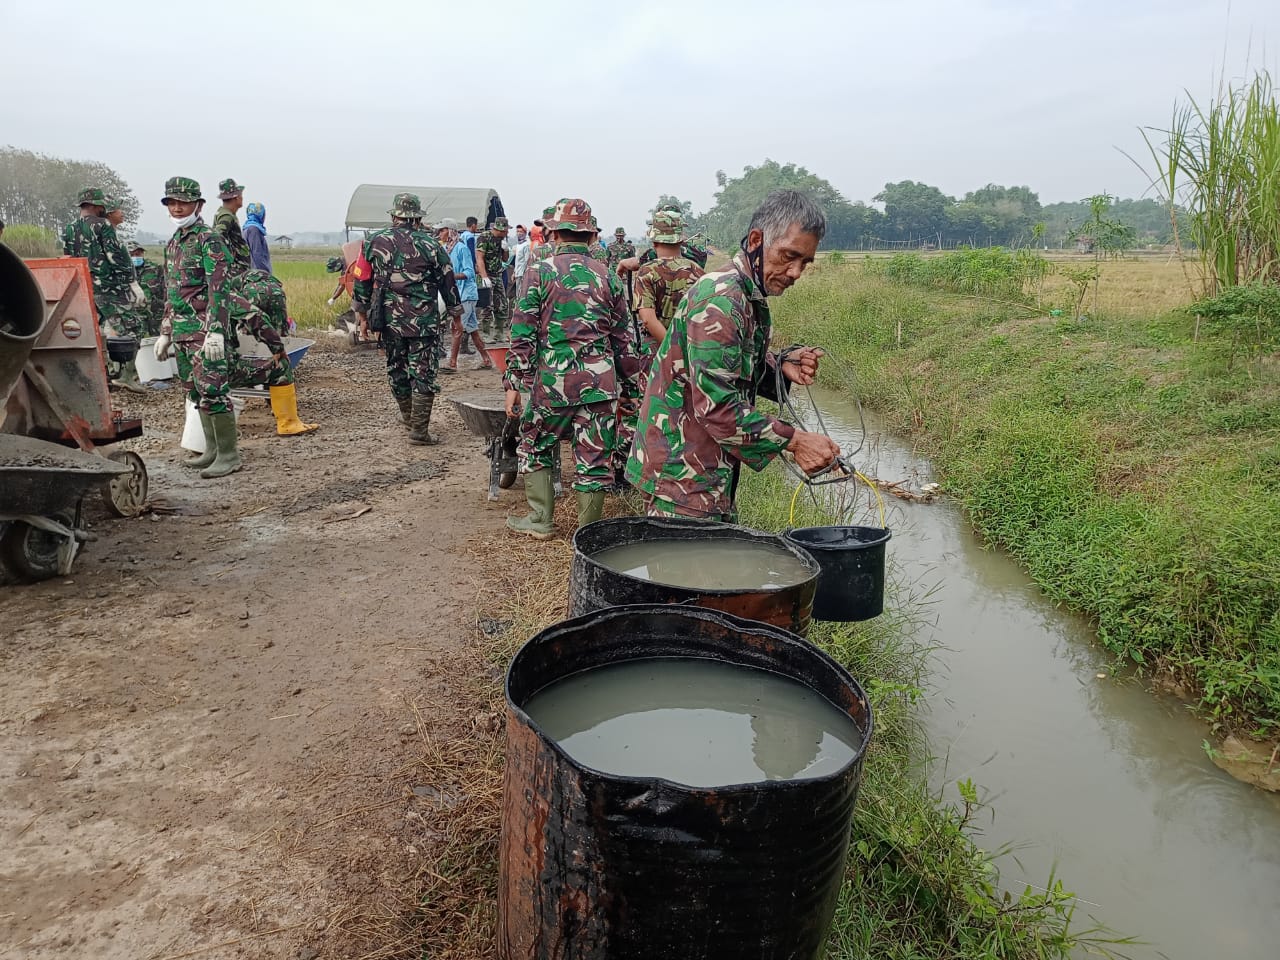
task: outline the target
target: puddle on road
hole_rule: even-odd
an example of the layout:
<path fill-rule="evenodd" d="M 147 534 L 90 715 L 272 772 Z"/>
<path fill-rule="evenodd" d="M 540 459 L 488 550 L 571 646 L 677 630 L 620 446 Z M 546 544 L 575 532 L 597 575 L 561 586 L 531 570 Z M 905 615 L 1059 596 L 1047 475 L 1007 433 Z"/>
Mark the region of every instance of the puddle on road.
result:
<path fill-rule="evenodd" d="M 1201 748 L 1208 732 L 1179 701 L 1149 692 L 1139 683 L 1111 679 L 1113 659 L 1096 645 L 1094 631 L 1084 619 L 1054 607 L 1005 552 L 985 549 L 956 505 L 946 499 L 930 504 L 906 504 L 889 497 L 890 561 L 899 579 L 938 585 L 927 613 L 938 620 L 930 640 L 940 644 L 925 721 L 936 762 L 931 778 L 949 800 L 958 798 L 954 782 L 971 777 L 993 807 L 994 819 L 980 820 L 981 842 L 988 850 L 1014 843 L 1016 853 L 1000 862 L 1005 885 L 1043 884 L 1052 869 L 1083 899 L 1078 912 L 1151 944 L 1122 951 L 1135 958 L 1246 960 L 1276 956 L 1280 939 L 1280 798 L 1239 782 L 1214 766 Z M 891 481 L 917 474 L 930 480 L 930 466 L 893 438 L 877 433 L 857 462 L 866 474 Z M 832 432 L 847 450 L 857 445 L 857 413 L 850 402 L 826 390 L 814 393 Z"/>

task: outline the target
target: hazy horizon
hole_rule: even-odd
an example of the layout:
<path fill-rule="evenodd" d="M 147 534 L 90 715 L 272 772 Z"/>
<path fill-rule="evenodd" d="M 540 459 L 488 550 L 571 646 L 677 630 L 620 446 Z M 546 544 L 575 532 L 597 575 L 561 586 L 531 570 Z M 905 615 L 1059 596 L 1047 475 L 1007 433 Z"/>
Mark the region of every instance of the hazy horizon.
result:
<path fill-rule="evenodd" d="M 634 8 L 593 8 L 561 0 L 530 6 L 499 2 L 473 10 L 390 0 L 371 15 L 331 1 L 273 6 L 228 0 L 184 33 L 189 14 L 153 0 L 140 0 L 112 19 L 88 2 L 56 2 L 5 12 L 8 46 L 0 77 L 11 96 L 0 105 L 0 144 L 108 164 L 127 180 L 143 207 L 138 229 L 166 236 L 170 229 L 159 199 L 167 176 L 195 176 L 214 207 L 217 181 L 231 175 L 246 185 L 246 200 L 266 203 L 271 233 L 340 232 L 350 194 L 360 182 L 494 187 L 514 220 L 529 221 L 562 194 L 585 197 L 607 231 L 620 224 L 637 234 L 659 194 L 676 194 L 702 212 L 712 204 L 717 169 L 733 176 L 767 158 L 805 166 L 855 201 L 869 201 L 888 181 L 921 180 L 959 197 L 990 182 L 1031 187 L 1046 204 L 1102 192 L 1140 198 L 1150 180 L 1126 155 L 1146 158 L 1139 127 L 1164 126 L 1185 90 L 1205 100 L 1220 80 L 1275 66 L 1280 37 L 1280 4 L 1251 0 L 1019 3 L 996 0 L 961 5 L 925 0 L 907 9 L 884 3 L 796 3 L 783 8 L 747 0 L 728 6 L 657 1 Z"/>

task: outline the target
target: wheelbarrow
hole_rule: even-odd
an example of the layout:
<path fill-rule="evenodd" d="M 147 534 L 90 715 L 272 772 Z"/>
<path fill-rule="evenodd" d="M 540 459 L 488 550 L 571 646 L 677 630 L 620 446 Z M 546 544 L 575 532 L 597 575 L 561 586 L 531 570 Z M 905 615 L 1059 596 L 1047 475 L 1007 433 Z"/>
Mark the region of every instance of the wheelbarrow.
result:
<path fill-rule="evenodd" d="M 251 370 L 248 384 L 241 382 L 234 384 L 229 394 L 248 400 L 265 399 L 269 404 L 269 392 L 264 383 L 267 369 L 272 359 L 269 350 L 265 344 L 247 334 L 241 334 L 241 356 Z M 283 342 L 291 367 L 296 370 L 309 350 L 316 342 L 315 340 L 285 335 Z"/>
<path fill-rule="evenodd" d="M 128 483 L 133 474 L 130 465 L 39 439 L 0 433 L 0 581 L 11 578 L 34 580 L 69 574 L 81 544 L 88 539 L 82 520 L 82 498 L 91 490 L 108 488 L 113 484 Z"/>
<path fill-rule="evenodd" d="M 519 418 L 506 415 L 504 393 L 496 390 L 475 390 L 449 396 L 464 424 L 471 433 L 485 440 L 490 466 L 488 501 L 497 501 L 499 489 L 508 489 L 514 485 L 518 473 L 517 450 L 519 439 Z M 561 480 L 559 444 L 553 450 L 554 464 L 553 475 L 556 496 L 560 496 L 563 492 Z"/>

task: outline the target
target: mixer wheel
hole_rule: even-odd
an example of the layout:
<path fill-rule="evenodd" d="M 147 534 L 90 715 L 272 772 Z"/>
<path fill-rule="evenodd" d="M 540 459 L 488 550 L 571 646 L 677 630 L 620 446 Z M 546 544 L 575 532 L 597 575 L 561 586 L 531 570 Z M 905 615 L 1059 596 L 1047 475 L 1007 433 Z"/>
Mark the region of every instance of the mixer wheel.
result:
<path fill-rule="evenodd" d="M 3 563 L 18 579 L 43 580 L 59 574 L 59 554 L 64 538 L 32 526 L 22 521 L 14 521 L 9 523 L 0 540 L 0 552 L 3 556 Z M 49 517 L 67 527 L 72 527 L 76 521 L 73 513 L 63 512 Z"/>
<path fill-rule="evenodd" d="M 107 459 L 130 467 L 130 472 L 111 477 L 103 481 L 101 487 L 101 496 L 108 511 L 115 516 L 125 518 L 137 517 L 146 505 L 149 486 L 148 477 L 144 461 L 136 452 L 120 450 L 112 452 Z"/>

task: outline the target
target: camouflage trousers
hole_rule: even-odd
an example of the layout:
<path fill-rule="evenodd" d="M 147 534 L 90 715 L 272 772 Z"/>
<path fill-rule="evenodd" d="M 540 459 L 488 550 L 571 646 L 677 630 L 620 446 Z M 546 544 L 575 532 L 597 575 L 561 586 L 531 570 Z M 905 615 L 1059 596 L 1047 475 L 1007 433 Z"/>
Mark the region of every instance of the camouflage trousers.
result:
<path fill-rule="evenodd" d="M 616 400 L 608 400 L 585 405 L 560 407 L 536 407 L 525 401 L 520 427 L 521 432 L 518 453 L 520 470 L 526 473 L 554 467 L 554 448 L 563 440 L 570 439 L 575 463 L 574 489 L 590 493 L 601 490 L 612 483 L 614 475 L 610 459 L 615 443 L 616 419 Z"/>
<path fill-rule="evenodd" d="M 254 362 L 240 356 L 229 346 L 222 360 L 210 360 L 200 355 L 203 340 L 176 343 L 178 375 L 193 403 L 202 411 L 209 414 L 227 413 L 231 410 L 229 395 L 232 386 L 247 386 L 264 384 L 270 387 L 288 385 L 294 382 L 291 366 L 286 356 L 274 357 L 268 362 L 260 359 Z"/>
<path fill-rule="evenodd" d="M 656 517 L 679 517 L 704 520 L 714 522 L 732 523 L 736 522 L 736 514 L 705 513 L 691 507 L 657 497 L 645 497 L 645 512 L 647 516 Z"/>
<path fill-rule="evenodd" d="M 489 305 L 480 308 L 479 312 L 481 332 L 485 334 L 502 334 L 509 328 L 511 319 L 511 300 L 506 286 L 499 275 L 490 291 Z"/>
<path fill-rule="evenodd" d="M 104 328 L 110 327 L 119 337 L 131 337 L 139 340 L 148 334 L 148 319 L 146 308 L 136 306 L 128 299 L 128 293 L 121 297 L 101 295 L 94 300 L 98 311 L 99 325 Z"/>
<path fill-rule="evenodd" d="M 415 393 L 421 395 L 439 393 L 438 376 L 441 342 L 439 330 L 423 337 L 404 337 L 384 330 L 383 341 L 386 357 L 387 374 L 393 396 L 398 400 L 406 399 Z"/>

